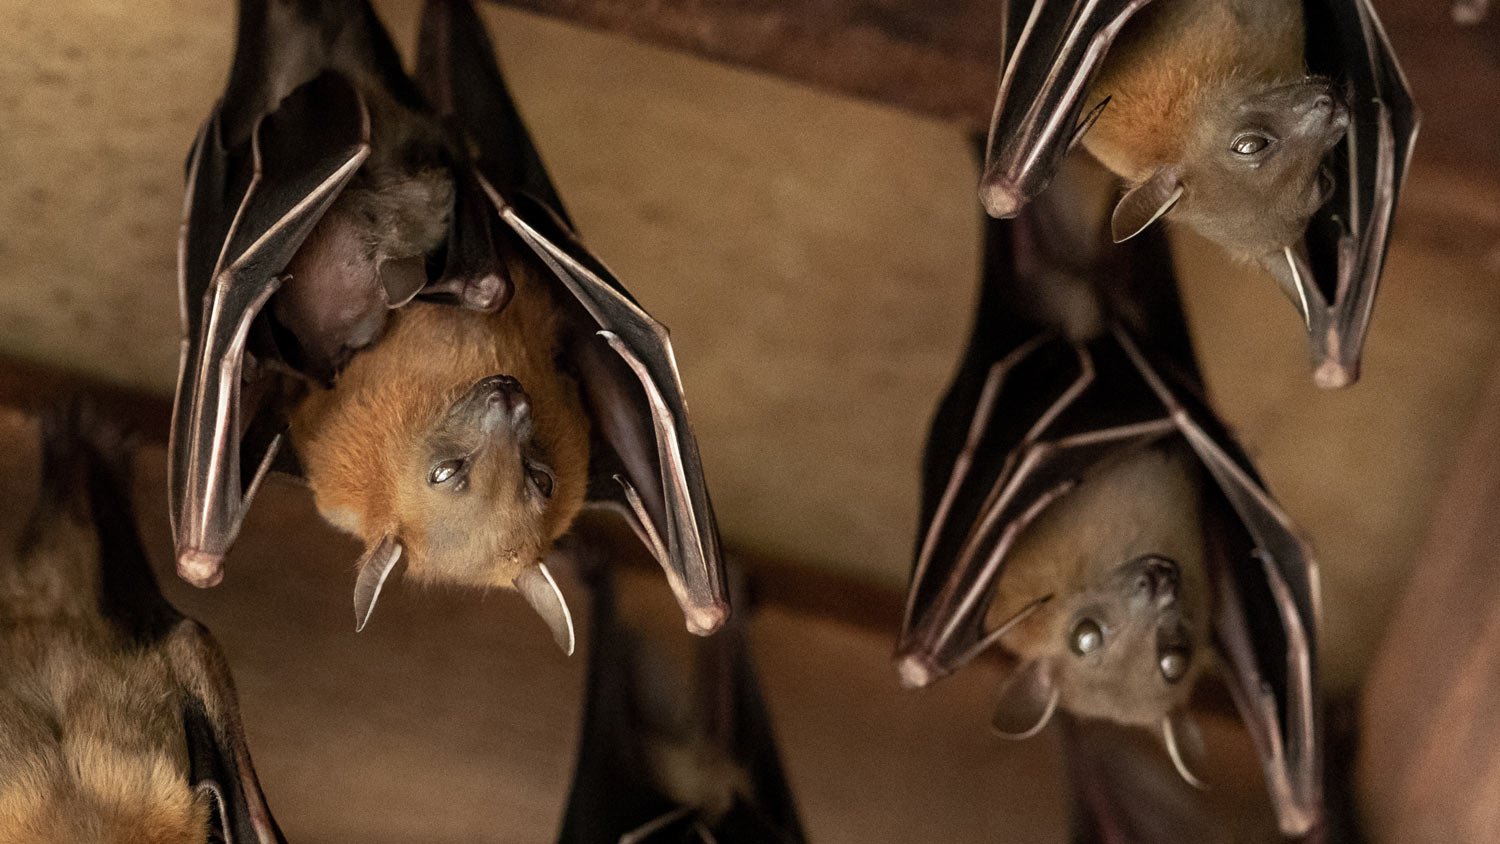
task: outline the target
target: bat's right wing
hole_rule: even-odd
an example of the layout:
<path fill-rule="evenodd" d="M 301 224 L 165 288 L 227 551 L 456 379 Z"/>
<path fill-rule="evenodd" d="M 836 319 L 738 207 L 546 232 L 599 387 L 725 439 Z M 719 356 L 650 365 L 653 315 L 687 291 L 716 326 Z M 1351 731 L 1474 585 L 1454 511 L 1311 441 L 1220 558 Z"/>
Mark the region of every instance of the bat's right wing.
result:
<path fill-rule="evenodd" d="M 1011 218 L 1048 186 L 1066 154 L 1099 113 L 1083 114 L 1089 90 L 1116 35 L 1128 20 L 1151 0 L 1031 0 L 1005 0 L 1002 69 L 996 103 L 991 122 L 979 195 L 988 213 L 995 218 Z"/>
<path fill-rule="evenodd" d="M 190 157 L 179 253 L 179 288 L 184 337 L 169 445 L 169 498 L 180 576 L 197 586 L 214 586 L 222 577 L 222 564 L 257 487 L 271 465 L 281 442 L 281 410 L 263 391 L 272 379 L 256 384 L 256 362 L 247 352 L 257 317 L 283 281 L 281 271 L 369 153 L 369 116 L 358 93 L 344 77 L 328 72 L 299 87 L 255 125 L 247 148 L 225 146 L 223 107 L 217 108 L 200 132 Z M 242 390 L 247 379 L 252 384 L 248 397 Z"/>
<path fill-rule="evenodd" d="M 474 154 L 476 177 L 508 231 L 557 278 L 559 299 L 577 304 L 569 309 L 586 336 L 569 350 L 609 459 L 592 458 L 596 467 L 619 467 L 590 489 L 626 515 L 663 570 L 693 632 L 706 635 L 721 626 L 729 613 L 717 528 L 668 330 L 637 303 L 621 282 L 575 237 L 503 80 L 482 23 L 468 0 L 428 0 L 424 13 L 418 75 L 425 92 L 468 141 Z"/>

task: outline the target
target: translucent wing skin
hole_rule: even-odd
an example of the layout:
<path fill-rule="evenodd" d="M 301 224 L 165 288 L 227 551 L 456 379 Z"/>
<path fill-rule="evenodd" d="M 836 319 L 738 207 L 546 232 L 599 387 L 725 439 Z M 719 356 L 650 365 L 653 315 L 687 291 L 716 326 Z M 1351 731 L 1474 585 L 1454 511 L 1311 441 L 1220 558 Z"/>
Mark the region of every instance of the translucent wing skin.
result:
<path fill-rule="evenodd" d="M 1316 384 L 1333 389 L 1353 383 L 1359 376 L 1360 359 L 1392 230 L 1392 223 L 1421 120 L 1412 93 L 1370 0 L 1305 0 L 1309 65 L 1312 71 L 1345 81 L 1351 120 L 1345 142 L 1332 152 L 1329 163 L 1335 176 L 1335 195 L 1312 220 L 1303 248 L 1285 253 L 1285 266 L 1268 268 L 1289 286 L 1306 325 Z"/>
<path fill-rule="evenodd" d="M 213 795 L 212 829 L 227 844 L 285 844 L 284 836 L 272 816 L 256 775 L 242 729 L 236 694 L 226 662 L 208 630 L 183 616 L 163 598 L 138 535 L 129 490 L 128 455 L 117 432 L 80 405 L 43 420 L 43 492 L 39 512 L 61 509 L 60 503 L 73 500 L 73 509 L 88 514 L 98 538 L 100 615 L 133 648 L 162 652 L 175 682 L 181 708 L 191 786 Z"/>
<path fill-rule="evenodd" d="M 1419 122 L 1409 88 L 1370 0 L 1305 0 L 1309 66 L 1314 71 L 1346 82 L 1352 123 L 1345 143 L 1330 153 L 1328 163 L 1336 183 L 1335 195 L 1311 222 L 1305 244 L 1266 259 L 1266 268 L 1282 282 L 1305 324 L 1316 384 L 1340 388 L 1358 379 L 1360 357 L 1391 232 L 1391 225 Z M 1007 0 L 1002 71 L 980 188 L 981 200 L 992 217 L 1013 217 L 1046 188 L 1064 157 L 1098 115 L 1082 113 L 1086 97 L 1117 33 L 1148 0 Z"/>
<path fill-rule="evenodd" d="M 1030 300 L 1058 280 L 1035 264 L 1037 257 L 1075 252 L 1042 241 L 1063 230 L 1032 221 L 1033 208 L 1015 221 L 991 221 L 980 310 L 968 355 L 933 424 L 926 457 L 921 528 L 896 661 L 906 684 L 923 686 L 954 671 L 996 642 L 984 626 L 988 606 L 1017 535 L 1101 459 L 1166 438 L 1181 438 L 1196 453 L 1214 482 L 1209 510 L 1225 516 L 1210 532 L 1218 545 L 1210 556 L 1210 575 L 1218 587 L 1214 623 L 1215 636 L 1231 670 L 1229 684 L 1258 749 L 1283 832 L 1302 835 L 1317 822 L 1322 806 L 1315 638 L 1319 604 L 1316 563 L 1233 440 L 1197 396 L 1196 377 L 1161 238 L 1129 249 L 1110 250 L 1090 271 L 1110 327 L 1090 340 L 1069 340 L 1044 319 L 1027 317 Z M 1076 277 L 1077 266 L 1057 268 Z M 1158 341 L 1145 348 L 1137 336 Z"/>
<path fill-rule="evenodd" d="M 751 662 L 743 612 L 716 635 L 696 643 L 696 670 L 693 683 L 680 683 L 659 673 L 665 661 L 653 652 L 651 637 L 628 627 L 618 616 L 610 571 L 603 565 L 592 570 L 593 594 L 588 683 L 578 758 L 558 844 L 664 844 L 668 842 L 768 844 L 800 844 L 804 838 Z M 684 712 L 695 727 L 695 740 L 710 745 L 742 773 L 740 791 L 722 812 L 711 815 L 696 806 L 682 804 L 663 790 L 650 745 L 665 725 L 682 725 Z"/>
<path fill-rule="evenodd" d="M 723 624 L 729 610 L 717 529 L 668 331 L 639 305 L 620 282 L 574 235 L 506 87 L 481 21 L 468 0 L 429 0 L 424 9 L 418 81 L 442 114 L 468 138 L 475 153 L 475 174 L 501 220 L 556 278 L 562 299 L 577 304 L 573 312 L 586 336 L 570 350 L 594 418 L 610 454 L 595 465 L 619 465 L 590 490 L 625 514 L 663 569 L 693 633 L 708 634 Z"/>

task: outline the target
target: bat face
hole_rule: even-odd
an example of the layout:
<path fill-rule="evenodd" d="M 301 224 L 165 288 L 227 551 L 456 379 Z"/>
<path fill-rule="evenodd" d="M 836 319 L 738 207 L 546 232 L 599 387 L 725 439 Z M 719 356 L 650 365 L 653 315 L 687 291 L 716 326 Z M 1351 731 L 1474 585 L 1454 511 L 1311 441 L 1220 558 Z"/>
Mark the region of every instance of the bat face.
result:
<path fill-rule="evenodd" d="M 1207 97 L 1187 143 L 1180 178 L 1186 191 L 1175 215 L 1234 253 L 1257 258 L 1300 240 L 1312 215 L 1330 195 L 1332 182 L 1320 167 L 1325 154 L 1344 137 L 1350 114 L 1324 81 L 1311 80 L 1266 90 L 1244 90 L 1248 85 L 1233 85 L 1225 98 Z"/>
<path fill-rule="evenodd" d="M 574 382 L 554 364 L 555 324 L 550 298 L 518 266 L 516 299 L 500 314 L 484 314 L 441 305 L 414 303 L 396 312 L 380 342 L 353 357 L 332 390 L 313 393 L 293 417 L 293 439 L 322 514 L 331 522 L 373 546 L 389 534 L 403 545 L 408 574 L 419 579 L 486 587 L 510 583 L 522 567 L 540 561 L 581 510 L 587 486 L 590 429 Z"/>
<path fill-rule="evenodd" d="M 509 375 L 482 378 L 443 414 L 426 439 L 416 464 L 407 466 L 398 483 L 397 498 L 413 501 L 412 510 L 432 514 L 421 533 L 425 545 L 412 548 L 414 555 L 447 571 L 455 571 L 463 560 L 495 558 L 495 551 L 518 560 L 540 560 L 553 537 L 548 517 L 556 479 L 536 435 L 530 399 L 521 384 Z M 499 549 L 485 549 L 476 539 L 487 533 L 503 538 Z M 487 525 L 483 531 L 472 531 L 470 525 Z"/>
<path fill-rule="evenodd" d="M 1036 664 L 1057 694 L 1057 705 L 1078 715 L 1138 726 L 1153 726 L 1185 704 L 1208 656 L 1208 598 L 1195 475 L 1185 454 L 1151 448 L 1099 468 L 1023 534 L 1007 572 L 1001 578 L 990 616 L 1001 623 L 1019 607 L 1047 599 L 1000 641 L 1026 664 Z"/>

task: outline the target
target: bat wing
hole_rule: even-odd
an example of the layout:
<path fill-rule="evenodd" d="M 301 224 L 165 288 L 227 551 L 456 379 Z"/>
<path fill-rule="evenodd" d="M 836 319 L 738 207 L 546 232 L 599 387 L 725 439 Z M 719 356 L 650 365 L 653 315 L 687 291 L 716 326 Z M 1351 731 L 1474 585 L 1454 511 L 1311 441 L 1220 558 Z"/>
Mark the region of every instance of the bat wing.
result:
<path fill-rule="evenodd" d="M 282 282 L 281 271 L 334 199 L 369 154 L 369 117 L 358 94 L 346 79 L 330 72 L 300 86 L 255 125 L 248 149 L 224 146 L 224 105 L 219 106 L 200 132 L 190 158 L 179 258 L 179 283 L 184 339 L 169 446 L 169 494 L 180 576 L 198 586 L 212 586 L 222 577 L 222 564 L 257 487 L 278 452 L 284 423 L 273 397 L 272 376 L 248 347 L 258 336 L 256 318 Z"/>
<path fill-rule="evenodd" d="M 258 784 L 239 721 L 238 707 L 227 665 L 208 631 L 196 622 L 186 619 L 162 596 L 140 539 L 131 502 L 128 457 L 124 436 L 85 402 L 76 402 L 43 418 L 42 492 L 37 515 L 44 517 L 67 502 L 86 510 L 98 538 L 100 612 L 104 619 L 136 646 L 164 653 L 180 694 L 191 786 L 212 793 L 217 811 L 213 823 L 225 844 L 285 844 Z"/>
<path fill-rule="evenodd" d="M 621 283 L 573 234 L 497 67 L 484 29 L 468 0 L 429 0 L 424 13 L 420 82 L 433 101 L 454 110 L 446 114 L 477 148 L 476 176 L 508 229 L 555 275 L 562 298 L 577 305 L 575 312 L 589 336 L 573 351 L 578 374 L 599 429 L 619 468 L 611 482 L 594 487 L 628 517 L 663 569 L 693 632 L 704 634 L 717 630 L 729 613 L 717 529 L 668 331 L 638 304 Z"/>
<path fill-rule="evenodd" d="M 980 190 L 981 200 L 991 217 L 1010 218 L 1046 188 L 1067 152 L 1097 116 L 1098 109 L 1086 116 L 1083 112 L 1089 90 L 1116 35 L 1128 19 L 1151 0 L 1005 0 L 1002 70 L 997 98 L 991 122 Z"/>
<path fill-rule="evenodd" d="M 1323 822 L 1323 753 L 1316 654 L 1321 602 L 1317 563 L 1311 551 L 1255 473 L 1246 456 L 1215 417 L 1188 389 L 1174 388 L 1159 374 L 1129 337 L 1119 333 L 1120 343 L 1168 409 L 1182 434 L 1216 482 L 1217 488 L 1237 518 L 1237 524 L 1222 524 L 1209 534 L 1221 537 L 1221 547 L 1210 557 L 1218 563 L 1211 572 L 1218 592 L 1214 617 L 1215 634 L 1231 673 L 1229 687 L 1261 759 L 1267 786 L 1283 833 L 1303 836 Z"/>
<path fill-rule="evenodd" d="M 241 725 L 237 700 L 227 664 L 218 646 L 205 628 L 191 620 L 183 620 L 168 636 L 162 645 L 179 686 L 190 768 L 190 779 L 195 789 L 212 795 L 217 810 L 214 822 L 226 844 L 285 844 L 285 839 L 270 812 L 256 776 Z"/>
<path fill-rule="evenodd" d="M 1268 267 L 1290 291 L 1305 320 L 1318 385 L 1326 387 L 1342 387 L 1358 379 L 1360 358 L 1390 238 L 1393 219 L 1420 122 L 1410 89 L 1370 0 L 1306 0 L 1308 59 L 1311 70 L 1345 82 L 1351 120 L 1345 142 L 1331 152 L 1327 165 L 1335 177 L 1335 194 L 1313 219 L 1302 247 L 1271 258 Z"/>
<path fill-rule="evenodd" d="M 617 614 L 611 573 L 600 565 L 589 572 L 593 587 L 590 661 L 583 727 L 573 782 L 559 840 L 560 844 L 648 844 L 652 842 L 696 842 L 730 844 L 799 844 L 804 837 L 750 659 L 742 615 L 736 615 L 717 635 L 696 642 L 698 664 L 694 684 L 682 684 L 664 676 L 649 637 L 627 628 Z M 681 804 L 659 785 L 664 779 L 654 767 L 649 743 L 658 740 L 664 725 L 682 726 L 684 714 L 696 724 L 690 730 L 694 741 L 712 743 L 744 777 L 730 806 L 717 816 L 707 816 L 700 806 Z M 697 776 L 716 776 L 716 769 L 709 765 L 692 772 Z"/>

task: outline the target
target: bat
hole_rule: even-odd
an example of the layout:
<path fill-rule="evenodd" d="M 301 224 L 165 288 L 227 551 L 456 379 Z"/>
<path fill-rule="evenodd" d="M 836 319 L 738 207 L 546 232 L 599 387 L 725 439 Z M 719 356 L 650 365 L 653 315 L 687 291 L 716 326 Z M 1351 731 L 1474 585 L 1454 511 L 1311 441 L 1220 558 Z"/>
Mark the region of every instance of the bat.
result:
<path fill-rule="evenodd" d="M 1370 0 L 1317 0 L 1260 2 L 1245 0 L 1040 0 L 1007 3 L 1002 34 L 1003 67 L 979 191 L 991 216 L 1011 217 L 1046 188 L 1069 149 L 1080 143 L 1132 184 L 1114 213 L 1116 239 L 1131 236 L 1170 214 L 1263 266 L 1276 278 L 1304 321 L 1317 384 L 1333 389 L 1357 380 L 1361 353 L 1390 236 L 1390 227 L 1420 121 L 1409 88 Z"/>
<path fill-rule="evenodd" d="M 667 330 L 642 309 L 613 275 L 577 239 L 504 84 L 482 24 L 468 1 L 436 0 L 425 4 L 416 77 L 408 76 L 367 0 L 241 0 L 235 59 L 225 93 L 200 131 L 189 158 L 178 276 L 184 341 L 170 440 L 169 487 L 179 575 L 199 587 L 219 583 L 226 555 L 260 484 L 272 469 L 296 475 L 319 461 L 317 437 L 287 438 L 291 417 L 306 405 L 303 422 L 325 418 L 314 395 L 339 384 L 356 357 L 377 353 L 387 335 L 406 332 L 413 371 L 454 352 L 443 336 L 416 337 L 419 326 L 528 322 L 507 341 L 535 358 L 554 356 L 556 373 L 534 365 L 527 371 L 549 383 L 510 384 L 502 366 L 444 394 L 449 414 L 426 406 L 426 438 L 475 441 L 481 403 L 510 408 L 501 463 L 475 476 L 459 454 L 429 449 L 433 462 L 399 484 L 370 479 L 369 486 L 429 493 L 448 479 L 486 477 L 530 490 L 527 507 L 497 500 L 504 517 L 462 526 L 491 536 L 478 550 L 502 549 L 500 557 L 469 558 L 432 552 L 444 538 L 415 536 L 434 520 L 471 518 L 472 502 L 395 499 L 362 511 L 351 505 L 360 495 L 320 495 L 318 477 L 359 485 L 352 472 L 321 472 L 309 478 L 324 515 L 367 542 L 355 591 L 356 624 L 363 626 L 384 583 L 401 562 L 427 578 L 514 585 L 545 618 L 562 644 L 571 641 L 570 617 L 539 550 L 565 529 L 580 500 L 621 513 L 659 561 L 694 633 L 711 633 L 727 615 L 715 521 Z M 588 455 L 542 455 L 544 447 L 578 440 L 580 426 L 588 431 Z M 564 431 L 521 437 L 523 405 L 534 427 L 563 420 Z M 574 392 L 585 420 L 553 400 Z M 389 458 L 369 465 L 378 474 L 403 462 Z M 475 403 L 466 417 L 455 410 L 465 395 Z M 530 323 L 546 311 L 555 329 Z"/>
<path fill-rule="evenodd" d="M 1235 442 L 1205 405 L 1171 273 L 1166 241 L 1158 231 L 1113 248 L 1106 244 L 1107 214 L 1108 177 L 1072 161 L 1053 187 L 1013 220 L 989 220 L 981 297 L 968 351 L 935 417 L 925 454 L 921 525 L 897 655 L 898 672 L 907 686 L 926 686 L 1017 634 L 1023 653 L 1008 653 L 996 729 L 1021 737 L 1036 732 L 1082 686 L 1114 634 L 1136 655 L 1126 658 L 1151 694 L 1125 690 L 1131 711 L 1110 716 L 1126 724 L 1155 719 L 1179 769 L 1190 780 L 1190 726 L 1181 706 L 1186 685 L 1195 676 L 1197 655 L 1211 646 L 1224 663 L 1227 685 L 1254 742 L 1283 832 L 1294 836 L 1315 826 L 1322 808 L 1316 642 L 1319 607 L 1316 563 Z M 1117 567 L 1085 561 L 1078 569 L 1106 574 L 1083 580 L 1083 587 L 1121 595 L 1116 604 L 1141 605 L 1127 621 L 1094 618 L 1077 610 L 1101 603 L 1033 588 L 1039 579 L 1023 557 L 1051 551 L 1117 561 Z M 1152 518 L 1191 520 L 1181 501 L 1196 487 L 1201 539 L 1150 523 Z M 1201 576 L 1211 599 L 1207 621 L 1194 621 L 1194 579 Z M 1103 715 L 1107 688 L 1096 693 L 1098 706 L 1080 705 L 1083 714 Z M 1110 493 L 1110 485 L 1128 491 L 1155 485 L 1154 495 Z M 1071 680 L 1058 666 L 1068 659 L 1080 664 Z M 1054 638 L 1024 632 L 1033 620 Z M 1194 554 L 1202 556 L 1202 575 L 1191 574 Z M 1061 604 L 1074 615 L 1044 609 Z M 1119 672 L 1105 665 L 1104 682 Z"/>
<path fill-rule="evenodd" d="M 270 813 L 250 759 L 229 669 L 213 637 L 201 624 L 178 613 L 161 595 L 136 531 L 129 491 L 128 457 L 122 435 L 79 402 L 42 418 L 38 503 L 18 542 L 0 557 L 0 741 L 0 842 L 150 841 L 165 844 L 284 844 L 285 839 Z"/>
<path fill-rule="evenodd" d="M 558 844 L 649 844 L 656 842 L 795 844 L 805 840 L 784 772 L 750 657 L 746 613 L 737 613 L 717 635 L 693 642 L 692 671 L 685 671 L 667 643 L 621 617 L 609 568 L 586 562 L 585 573 L 592 583 L 591 646 L 584 717 L 575 772 Z"/>

